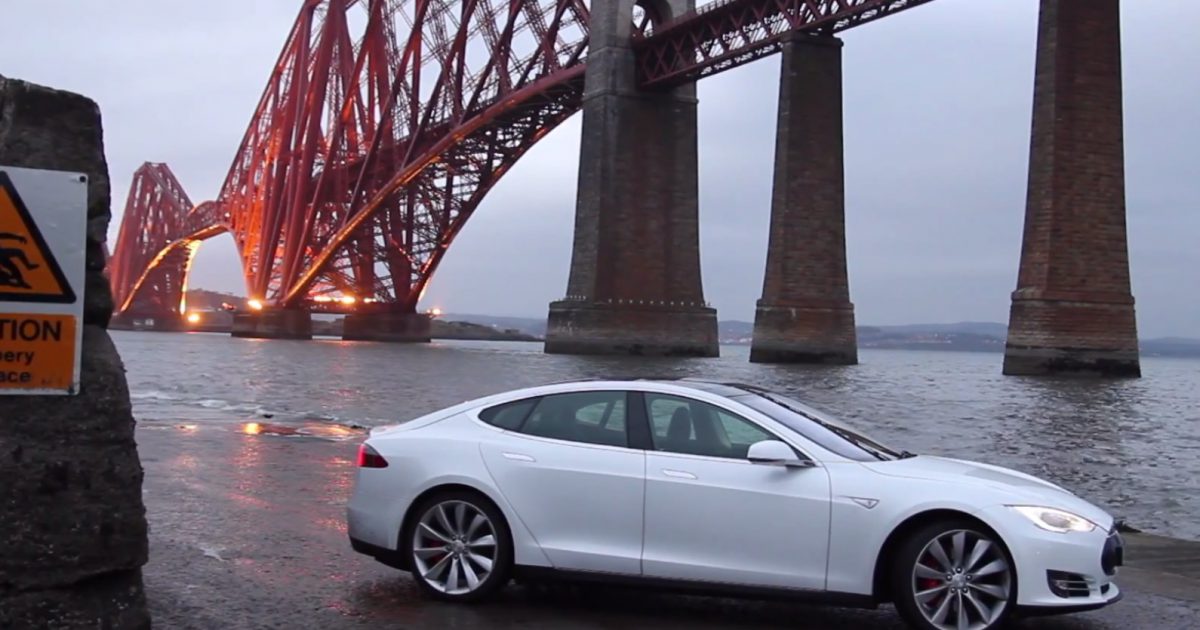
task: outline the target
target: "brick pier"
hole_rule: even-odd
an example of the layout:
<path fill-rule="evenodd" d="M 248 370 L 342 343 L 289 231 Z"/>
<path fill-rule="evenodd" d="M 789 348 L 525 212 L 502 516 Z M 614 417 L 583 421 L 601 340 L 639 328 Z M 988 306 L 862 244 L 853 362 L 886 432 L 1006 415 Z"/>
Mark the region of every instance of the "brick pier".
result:
<path fill-rule="evenodd" d="M 614 0 L 595 0 L 591 6 L 589 50 L 585 81 L 583 125 L 574 243 L 567 297 L 550 305 L 545 351 L 549 353 L 714 356 L 718 354 L 716 312 L 705 305 L 700 274 L 698 223 L 697 102 L 693 83 L 662 92 L 641 92 L 636 87 L 630 37 L 632 26 L 632 3 Z M 671 0 L 660 3 L 661 11 L 677 14 L 694 6 L 692 0 Z"/>
<path fill-rule="evenodd" d="M 1140 372 L 1134 305 L 1131 289 L 1126 235 L 1120 21 L 1119 0 L 1042 0 L 1039 32 L 1028 196 L 1018 286 L 1013 295 L 1003 372 L 1009 374 L 1088 373 L 1115 376 L 1139 376 Z"/>
<path fill-rule="evenodd" d="M 769 244 L 762 298 L 758 302 L 750 360 L 756 362 L 787 362 L 857 364 L 854 310 L 849 298 L 845 243 L 842 84 L 842 42 L 836 38 L 795 34 L 783 44 L 774 177 Z"/>

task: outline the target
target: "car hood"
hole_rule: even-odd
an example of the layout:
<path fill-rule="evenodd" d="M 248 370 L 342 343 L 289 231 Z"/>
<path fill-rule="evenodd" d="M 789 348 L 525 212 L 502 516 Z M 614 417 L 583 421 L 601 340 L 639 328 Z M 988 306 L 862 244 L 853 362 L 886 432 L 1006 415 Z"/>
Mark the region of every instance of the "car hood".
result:
<path fill-rule="evenodd" d="M 1028 474 L 994 465 L 935 456 L 918 456 L 899 460 L 864 463 L 866 467 L 877 473 L 890 476 L 944 482 L 968 484 L 989 488 L 1002 494 L 1004 503 L 1032 505 L 1055 508 L 1072 512 L 1090 520 L 1107 530 L 1111 528 L 1113 520 L 1105 511 L 1080 498 L 1062 487 Z"/>

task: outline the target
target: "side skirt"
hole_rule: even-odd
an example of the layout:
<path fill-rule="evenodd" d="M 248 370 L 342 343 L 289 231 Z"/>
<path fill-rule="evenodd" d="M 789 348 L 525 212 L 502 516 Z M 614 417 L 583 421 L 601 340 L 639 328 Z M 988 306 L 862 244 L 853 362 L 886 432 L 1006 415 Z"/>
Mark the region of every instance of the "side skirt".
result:
<path fill-rule="evenodd" d="M 685 594 L 702 594 L 723 597 L 772 600 L 821 604 L 833 606 L 870 609 L 876 608 L 879 602 L 869 595 L 801 589 L 751 586 L 738 584 L 685 580 L 595 572 L 563 570 L 546 567 L 518 566 L 513 567 L 513 576 L 518 579 L 537 581 L 579 583 L 596 583 L 623 586 L 646 587 L 661 591 Z"/>

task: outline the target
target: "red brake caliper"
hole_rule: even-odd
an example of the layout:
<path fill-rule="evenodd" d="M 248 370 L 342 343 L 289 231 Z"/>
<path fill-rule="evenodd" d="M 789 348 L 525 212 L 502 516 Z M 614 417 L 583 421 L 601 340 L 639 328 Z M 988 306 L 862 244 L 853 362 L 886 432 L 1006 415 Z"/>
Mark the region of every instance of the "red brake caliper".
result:
<path fill-rule="evenodd" d="M 940 580 L 933 578 L 919 578 L 918 580 L 919 590 L 923 591 L 935 588 L 943 584 Z M 941 600 L 941 594 L 930 601 L 930 604 L 936 605 Z M 920 563 L 927 568 L 934 568 L 927 565 Z"/>

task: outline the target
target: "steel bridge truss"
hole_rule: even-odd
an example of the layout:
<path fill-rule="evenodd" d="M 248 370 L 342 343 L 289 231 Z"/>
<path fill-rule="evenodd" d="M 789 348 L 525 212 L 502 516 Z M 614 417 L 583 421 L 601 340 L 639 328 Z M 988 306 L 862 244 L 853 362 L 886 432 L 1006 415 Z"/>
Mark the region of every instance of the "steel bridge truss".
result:
<path fill-rule="evenodd" d="M 528 149 L 581 107 L 589 12 L 583 0 L 305 0 L 216 199 L 195 208 L 165 164 L 146 164 L 136 173 L 113 256 L 110 274 L 119 312 L 176 310 L 181 305 L 189 266 L 199 241 L 226 232 L 232 233 L 242 262 L 248 296 L 276 308 L 311 308 L 316 304 L 356 302 L 412 312 L 448 247 L 488 192 Z M 733 0 L 708 5 L 671 22 L 635 31 L 639 78 L 648 89 L 690 81 L 772 53 L 786 32 L 836 32 L 932 0 Z"/>
<path fill-rule="evenodd" d="M 831 35 L 933 0 L 718 0 L 681 15 L 668 23 L 656 26 L 650 37 L 644 37 L 635 29 L 634 46 L 638 56 L 638 80 L 644 88 L 665 87 L 694 80 L 733 68 L 777 52 L 783 39 L 793 33 L 803 33 Z"/>

